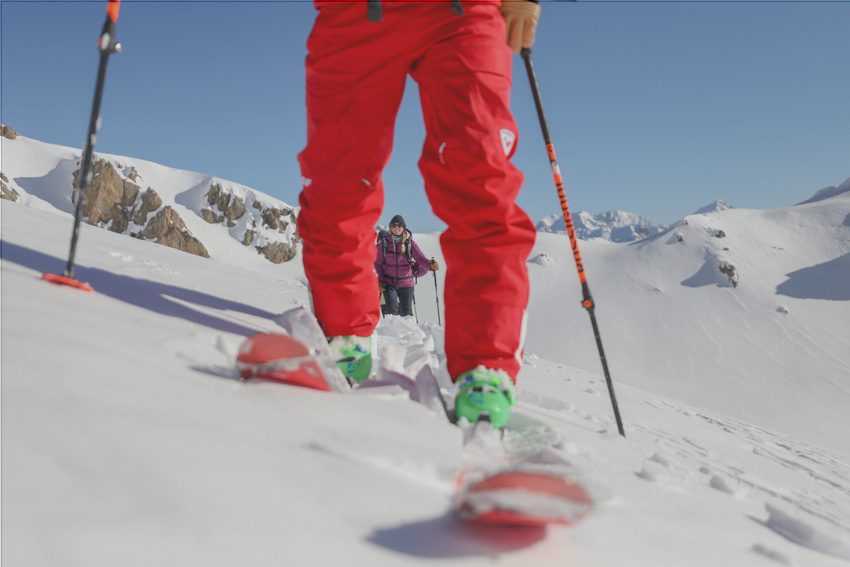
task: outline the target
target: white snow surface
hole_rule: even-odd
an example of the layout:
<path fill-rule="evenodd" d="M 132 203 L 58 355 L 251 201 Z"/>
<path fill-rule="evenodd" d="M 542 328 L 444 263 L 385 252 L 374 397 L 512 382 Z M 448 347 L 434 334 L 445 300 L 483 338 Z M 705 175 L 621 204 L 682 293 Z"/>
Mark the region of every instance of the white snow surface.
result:
<path fill-rule="evenodd" d="M 46 567 L 234 565 L 465 566 L 848 566 L 850 552 L 850 192 L 779 210 L 727 209 L 688 217 L 661 234 L 633 244 L 583 240 L 580 245 L 627 436 L 618 436 L 588 316 L 579 303 L 581 294 L 568 238 L 542 233 L 528 264 L 532 280 L 527 350 L 517 389 L 520 409 L 550 425 L 562 437 L 556 452 L 571 463 L 595 499 L 595 508 L 577 526 L 542 529 L 483 528 L 461 524 L 450 511 L 459 466 L 462 433 L 400 390 L 334 394 L 236 378 L 234 356 L 245 335 L 282 330 L 275 320 L 284 310 L 310 303 L 300 258 L 277 266 L 258 263 L 250 252 L 206 259 L 83 224 L 76 259 L 76 276 L 96 289 L 88 293 L 43 282 L 41 274 L 63 272 L 73 219 L 52 205 L 49 178 L 59 162 L 42 154 L 39 163 L 2 162 L 12 184 L 27 170 L 31 189 L 24 204 L 2 201 L 2 472 L 3 564 Z M 416 287 L 419 321 L 389 317 L 377 329 L 377 346 L 400 345 L 413 361 L 428 361 L 445 384 L 443 334 L 437 320 L 434 278 L 429 275 Z M 443 264 L 437 234 L 416 234 L 420 247 Z M 737 286 L 718 267 L 735 266 Z M 397 348 L 390 364 L 403 364 Z"/>

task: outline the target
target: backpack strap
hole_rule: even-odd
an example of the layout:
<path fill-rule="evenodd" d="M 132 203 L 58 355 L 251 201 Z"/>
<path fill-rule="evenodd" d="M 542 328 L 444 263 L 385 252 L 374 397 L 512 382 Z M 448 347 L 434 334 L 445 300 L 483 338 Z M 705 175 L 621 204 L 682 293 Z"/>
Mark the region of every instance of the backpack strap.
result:
<path fill-rule="evenodd" d="M 383 265 L 385 270 L 386 267 L 388 251 L 388 242 L 386 238 L 382 238 L 382 245 L 384 256 Z"/>
<path fill-rule="evenodd" d="M 406 252 L 406 256 L 412 270 L 414 269 L 415 262 L 412 256 L 412 252 L 413 242 L 412 236 L 407 240 Z"/>

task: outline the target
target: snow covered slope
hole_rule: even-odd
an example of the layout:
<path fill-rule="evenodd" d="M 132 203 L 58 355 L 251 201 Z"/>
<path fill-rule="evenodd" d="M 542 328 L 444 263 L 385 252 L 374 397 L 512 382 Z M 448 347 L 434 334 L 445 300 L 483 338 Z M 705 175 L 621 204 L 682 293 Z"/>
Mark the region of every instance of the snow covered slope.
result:
<path fill-rule="evenodd" d="M 295 210 L 284 202 L 237 183 L 202 174 L 168 167 L 135 158 L 96 153 L 93 162 L 103 161 L 113 169 L 115 182 L 128 183 L 138 188 L 139 196 L 134 203 L 107 203 L 105 215 L 111 214 L 116 206 L 126 209 L 124 215 L 139 207 L 138 202 L 145 190 L 154 190 L 162 204 L 141 219 L 135 214 L 127 229 L 119 232 L 139 237 L 147 221 L 152 219 L 154 211 L 169 207 L 175 211 L 193 237 L 200 241 L 213 259 L 247 266 L 266 273 L 276 273 L 275 267 L 261 254 L 270 246 L 296 247 Z M 73 215 L 75 206 L 71 199 L 73 188 L 74 172 L 79 169 L 80 150 L 43 142 L 18 135 L 15 139 L 0 138 L 2 146 L 2 171 L 8 180 L 6 184 L 19 195 L 18 203 L 46 210 Z M 104 226 L 115 229 L 111 222 L 100 221 Z M 280 211 L 293 211 L 281 219 Z M 237 200 L 240 208 L 234 211 Z M 100 200 L 108 200 L 104 194 Z"/>
<path fill-rule="evenodd" d="M 850 191 L 829 198 L 778 210 L 730 209 L 687 217 L 662 234 L 627 246 L 594 240 L 580 244 L 613 379 L 804 438 L 815 443 L 850 452 L 850 326 Z M 564 237 L 541 234 L 531 260 L 532 291 L 527 352 L 598 373 L 600 364 L 587 315 L 579 304 L 581 295 L 573 259 Z"/>
<path fill-rule="evenodd" d="M 571 258 L 565 238 L 543 237 L 538 247 L 553 259 L 532 264 L 537 290 L 530 315 L 536 326 L 519 384 L 520 408 L 544 420 L 563 436 L 558 452 L 576 464 L 598 503 L 589 517 L 573 528 L 507 530 L 472 528 L 458 523 L 448 511 L 459 461 L 460 432 L 404 397 L 366 394 L 336 395 L 266 383 L 240 383 L 232 371 L 236 349 L 246 334 L 279 330 L 273 319 L 284 310 L 308 301 L 299 261 L 287 262 L 272 276 L 83 225 L 77 277 L 94 285 L 94 294 L 41 282 L 40 273 L 62 271 L 72 219 L 6 201 L 2 203 L 2 347 L 3 564 L 32 566 L 267 565 L 396 567 L 410 565 L 535 566 L 782 565 L 838 567 L 850 560 L 850 467 L 847 452 L 832 451 L 795 436 L 629 385 L 645 365 L 644 356 L 618 344 L 640 338 L 620 331 L 609 311 L 618 284 L 626 292 L 641 281 L 606 277 L 600 266 L 621 258 L 618 245 L 589 247 L 588 262 L 594 266 L 605 341 L 609 345 L 628 437 L 617 436 L 601 376 L 560 362 L 569 352 L 544 357 L 544 336 L 583 335 L 586 315 L 580 312 L 568 325 L 551 316 L 541 275 L 549 276 L 565 304 L 577 302 L 571 270 L 556 272 Z M 420 325 L 396 318 L 382 320 L 378 342 L 425 349 L 437 363 L 443 358 L 440 331 L 425 311 L 430 281 L 419 285 Z M 657 320 L 678 329 L 655 337 L 671 353 L 704 315 L 701 300 L 692 300 L 689 312 Z M 789 384 L 778 402 L 802 414 L 811 395 L 826 403 L 832 393 L 802 382 Z M 697 235 L 718 221 L 690 218 L 681 244 L 673 233 L 636 249 L 648 256 L 653 246 L 696 246 Z M 743 270 L 740 287 L 683 286 L 689 292 L 710 291 L 721 315 L 729 316 L 735 295 L 755 278 Z M 736 375 L 737 395 L 751 395 L 762 376 L 742 371 Z M 787 221 L 804 222 L 804 210 L 778 213 Z M 436 235 L 423 236 L 423 247 L 436 251 Z M 756 338 L 731 324 L 742 343 Z M 784 299 L 790 318 L 803 307 Z M 702 395 L 710 388 L 696 380 L 688 384 Z M 653 312 L 638 306 L 637 317 Z"/>

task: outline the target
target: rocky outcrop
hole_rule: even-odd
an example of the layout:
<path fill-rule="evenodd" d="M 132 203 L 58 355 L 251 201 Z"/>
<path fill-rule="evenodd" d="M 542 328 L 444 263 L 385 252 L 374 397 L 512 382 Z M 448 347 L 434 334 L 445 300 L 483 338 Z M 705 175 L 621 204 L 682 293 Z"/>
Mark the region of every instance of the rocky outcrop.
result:
<path fill-rule="evenodd" d="M 204 257 L 247 255 L 249 264 L 284 263 L 296 256 L 299 239 L 295 223 L 298 209 L 242 185 L 190 172 L 181 171 L 139 160 L 102 154 L 94 156 L 86 183 L 82 183 L 80 152 L 78 148 L 66 148 L 25 138 L 9 127 L 0 123 L 0 133 L 4 154 L 14 155 L 0 174 L 0 198 L 42 208 L 53 208 L 73 215 L 78 203 L 82 222 L 139 239 L 151 241 Z M 53 162 L 51 167 L 43 168 L 40 164 Z M 80 185 L 85 185 L 85 195 L 81 194 Z"/>
<path fill-rule="evenodd" d="M 17 201 L 20 197 L 20 195 L 16 189 L 9 186 L 9 180 L 7 176 L 0 171 L 0 198 L 11 201 Z M 4 125 L 0 125 L 0 135 L 7 139 L 12 140 L 16 139 L 19 135 L 11 127 Z"/>
<path fill-rule="evenodd" d="M 272 263 L 280 263 L 290 260 L 295 256 L 299 239 L 295 226 L 296 215 L 294 210 L 287 207 L 279 208 L 266 205 L 249 194 L 244 198 L 235 194 L 228 188 L 223 187 L 221 183 L 213 182 L 205 196 L 206 206 L 201 209 L 200 214 L 209 224 L 222 224 L 230 228 L 235 227 L 240 219 L 247 216 L 244 220 L 245 231 L 239 239 L 243 246 L 254 246 L 256 250 Z"/>
<path fill-rule="evenodd" d="M 253 224 L 253 228 L 247 229 L 244 234 L 241 242 L 243 246 L 248 246 L 252 243 L 254 238 L 256 234 L 256 220 Z"/>
<path fill-rule="evenodd" d="M 123 233 L 128 229 L 140 191 L 140 187 L 127 179 L 122 178 L 112 164 L 105 160 L 99 160 L 92 165 L 91 177 L 87 185 L 83 208 L 83 217 L 88 219 L 89 224 L 108 229 L 114 232 Z M 72 201 L 76 204 L 80 186 L 80 176 L 81 170 L 76 170 L 73 175 L 73 184 L 74 190 Z"/>
<path fill-rule="evenodd" d="M 728 277 L 729 281 L 733 287 L 738 287 L 739 279 L 735 266 L 723 261 L 719 267 L 719 271 Z"/>
<path fill-rule="evenodd" d="M 264 207 L 259 201 L 254 201 L 254 207 L 260 211 L 263 227 L 285 235 L 289 229 L 290 225 L 295 229 L 296 217 L 295 212 L 289 208 Z M 300 239 L 296 230 L 292 230 L 291 240 L 270 242 L 263 245 L 257 245 L 256 249 L 261 253 L 271 262 L 277 264 L 291 260 L 296 255 L 297 244 Z"/>
<path fill-rule="evenodd" d="M 2 128 L 2 136 L 7 139 L 12 140 L 16 139 L 20 135 L 10 127 L 6 125 L 0 125 Z"/>
<path fill-rule="evenodd" d="M 118 169 L 124 169 L 119 164 L 117 169 L 111 162 L 101 159 L 93 164 L 83 206 L 83 217 L 89 224 L 101 227 L 117 233 L 127 233 L 132 236 L 155 241 L 157 243 L 208 258 L 210 254 L 202 243 L 192 235 L 177 212 L 170 206 L 162 207 L 162 200 L 155 190 L 149 187 L 143 191 L 136 183 L 142 179 L 134 167 L 125 177 L 118 173 Z M 80 169 L 73 172 L 73 203 L 78 199 Z"/>
<path fill-rule="evenodd" d="M 218 183 L 212 183 L 206 196 L 208 203 L 216 208 L 222 214 L 218 215 L 209 208 L 202 209 L 202 215 L 206 221 L 212 224 L 218 224 L 226 221 L 227 226 L 231 227 L 235 226 L 235 221 L 243 216 L 246 211 L 245 203 L 243 199 L 223 190 L 222 186 Z"/>
<path fill-rule="evenodd" d="M 131 167 L 131 170 L 127 176 L 130 180 L 134 182 L 138 182 L 141 178 L 140 174 L 138 172 L 135 168 L 136 167 Z"/>
<path fill-rule="evenodd" d="M 158 211 L 154 217 L 148 222 L 141 234 L 143 238 L 153 240 L 157 243 L 204 257 L 209 258 L 209 253 L 202 243 L 192 235 L 179 215 L 172 207 L 166 206 Z"/>
<path fill-rule="evenodd" d="M 277 264 L 291 260 L 296 255 L 296 247 L 283 242 L 273 242 L 263 246 L 256 246 L 258 252 L 264 255 L 266 259 L 273 263 Z"/>
<path fill-rule="evenodd" d="M 255 205 L 260 205 L 261 215 L 263 221 L 263 225 L 273 230 L 283 233 L 289 225 L 289 223 L 295 221 L 295 217 L 291 209 L 281 209 L 269 207 L 264 208 L 256 200 Z"/>
<path fill-rule="evenodd" d="M 5 199 L 11 201 L 16 201 L 20 198 L 20 194 L 12 187 L 8 186 L 9 180 L 4 173 L 0 172 L 0 198 Z"/>
<path fill-rule="evenodd" d="M 132 221 L 139 225 L 145 225 L 148 217 L 151 213 L 159 209 L 162 205 L 162 201 L 158 194 L 154 190 L 149 187 L 136 201 L 132 214 Z"/>

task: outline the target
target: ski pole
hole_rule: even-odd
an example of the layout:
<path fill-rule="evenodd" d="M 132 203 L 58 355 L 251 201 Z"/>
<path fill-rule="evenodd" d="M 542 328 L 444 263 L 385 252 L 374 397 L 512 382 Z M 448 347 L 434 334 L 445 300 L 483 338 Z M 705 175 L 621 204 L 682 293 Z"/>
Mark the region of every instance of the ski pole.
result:
<path fill-rule="evenodd" d="M 69 255 L 64 275 L 45 274 L 42 278 L 53 282 L 91 290 L 90 286 L 77 282 L 74 278 L 74 259 L 80 228 L 86 191 L 90 181 L 91 173 L 91 164 L 100 118 L 100 109 L 107 67 L 107 61 L 110 54 L 121 52 L 121 45 L 115 40 L 115 29 L 120 7 L 120 0 L 109 0 L 107 7 L 107 16 L 98 43 L 100 58 L 90 122 L 81 160 L 80 181 L 78 191 L 74 222 Z"/>
<path fill-rule="evenodd" d="M 601 361 L 619 433 L 625 437 L 624 430 L 619 411 L 613 384 L 609 371 L 594 311 L 596 307 L 591 295 L 579 248 L 577 239 L 564 188 L 563 180 L 558 163 L 545 116 L 541 98 L 539 86 L 532 62 L 530 48 L 523 48 L 520 53 L 525 63 L 546 147 L 565 222 L 567 232 L 569 236 L 582 289 L 583 299 L 582 304 L 589 314 Z"/>
<path fill-rule="evenodd" d="M 416 306 L 415 291 L 415 285 L 412 291 L 412 297 L 414 310 L 415 320 L 417 324 L 419 323 L 417 305 Z"/>
<path fill-rule="evenodd" d="M 442 326 L 441 325 L 440 307 L 439 302 L 439 294 L 438 290 L 437 281 L 436 271 L 432 271 L 434 279 L 436 303 L 438 319 L 438 325 Z M 433 256 L 431 259 L 432 263 L 435 262 L 435 258 Z"/>

